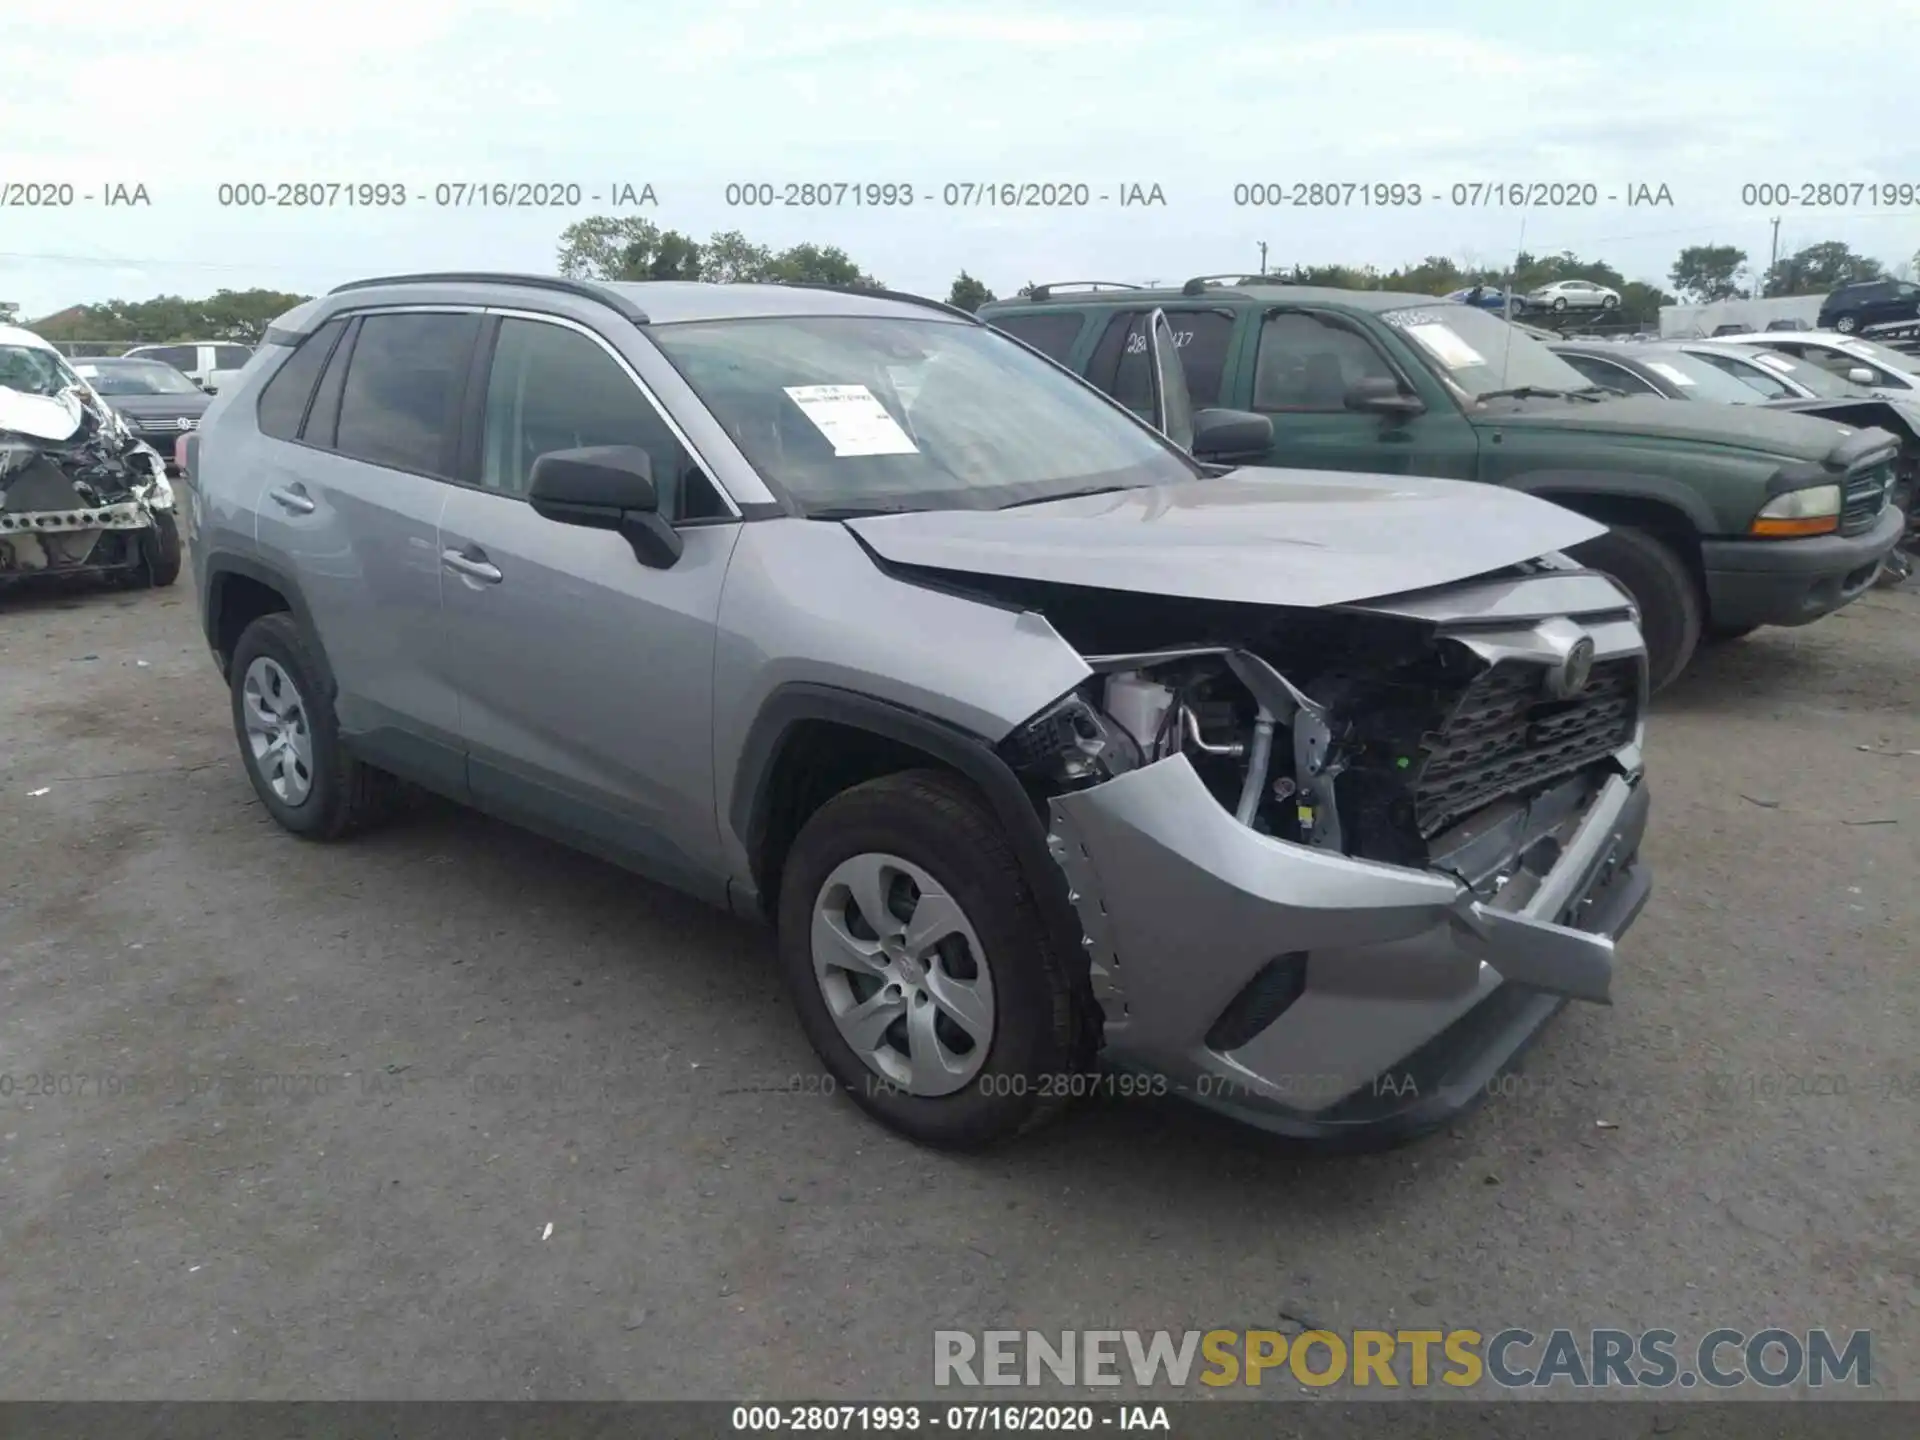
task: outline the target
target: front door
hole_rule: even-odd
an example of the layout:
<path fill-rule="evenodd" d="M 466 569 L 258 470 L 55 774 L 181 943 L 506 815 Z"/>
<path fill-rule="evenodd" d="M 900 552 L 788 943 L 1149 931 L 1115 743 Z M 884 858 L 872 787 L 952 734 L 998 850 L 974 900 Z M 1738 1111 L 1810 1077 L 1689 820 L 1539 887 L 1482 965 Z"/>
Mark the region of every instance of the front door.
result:
<path fill-rule="evenodd" d="M 1474 428 L 1445 397 L 1434 396 L 1422 414 L 1388 414 L 1349 408 L 1348 398 L 1360 381 L 1386 379 L 1408 391 L 1419 389 L 1373 338 L 1344 316 L 1304 309 L 1276 308 L 1266 313 L 1250 338 L 1252 379 L 1249 408 L 1270 418 L 1275 436 L 1268 463 L 1283 467 L 1422 475 L 1466 479 L 1476 478 L 1478 442 Z"/>
<path fill-rule="evenodd" d="M 720 591 L 739 527 L 731 511 L 629 369 L 603 340 L 569 322 L 503 317 L 493 344 L 472 484 L 452 490 L 441 519 L 435 558 L 443 584 L 447 663 L 455 683 L 473 801 L 489 810 L 698 892 L 718 869 L 719 838 L 714 808 L 711 690 Z M 668 569 L 649 568 L 618 533 L 552 522 L 536 515 L 524 499 L 535 459 L 544 453 L 598 444 L 645 448 L 661 495 L 660 513 L 680 530 L 685 552 Z"/>

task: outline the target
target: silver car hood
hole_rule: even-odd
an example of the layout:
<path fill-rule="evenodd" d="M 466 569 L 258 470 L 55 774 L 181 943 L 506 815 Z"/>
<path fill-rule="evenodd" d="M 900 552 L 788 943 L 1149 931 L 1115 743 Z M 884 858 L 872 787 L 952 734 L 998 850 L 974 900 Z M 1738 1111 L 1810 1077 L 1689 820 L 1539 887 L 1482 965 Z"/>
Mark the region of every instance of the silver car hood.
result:
<path fill-rule="evenodd" d="M 1434 479 L 1263 468 L 1238 468 L 1225 476 L 995 510 L 945 510 L 858 518 L 844 522 L 883 560 L 901 565 L 1183 598 L 1320 607 L 1408 592 L 1473 577 L 1595 538 L 1605 527 L 1549 502 L 1495 485 Z"/>

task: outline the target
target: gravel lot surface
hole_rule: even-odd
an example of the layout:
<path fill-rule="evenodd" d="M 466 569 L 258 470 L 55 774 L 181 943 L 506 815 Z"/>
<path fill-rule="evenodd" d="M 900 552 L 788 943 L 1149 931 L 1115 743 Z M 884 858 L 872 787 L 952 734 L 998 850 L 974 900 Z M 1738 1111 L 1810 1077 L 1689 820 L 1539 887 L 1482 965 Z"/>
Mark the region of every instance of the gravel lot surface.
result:
<path fill-rule="evenodd" d="M 1094 1103 L 1034 1139 L 983 1158 L 939 1157 L 892 1138 L 819 1083 L 759 932 L 593 861 L 447 806 L 342 847 L 296 841 L 269 822 L 238 765 L 226 701 L 185 584 L 166 592 L 0 596 L 0 1397 L 869 1397 L 930 1395 L 935 1328 L 1576 1327 L 1871 1329 L 1880 1391 L 1920 1398 L 1920 1053 L 1914 938 L 1920 924 L 1920 593 L 1876 592 L 1828 622 L 1713 649 L 1658 707 L 1650 743 L 1655 897 L 1623 949 L 1616 1005 L 1567 1010 L 1502 1097 L 1424 1143 L 1366 1159 L 1311 1159 L 1160 1100 Z"/>

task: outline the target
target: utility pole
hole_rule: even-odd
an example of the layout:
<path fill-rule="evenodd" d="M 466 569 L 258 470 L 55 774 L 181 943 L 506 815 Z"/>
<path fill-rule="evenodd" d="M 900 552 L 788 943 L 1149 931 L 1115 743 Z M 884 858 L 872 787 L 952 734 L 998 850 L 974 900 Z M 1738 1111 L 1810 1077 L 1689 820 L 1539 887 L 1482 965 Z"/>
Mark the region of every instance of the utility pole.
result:
<path fill-rule="evenodd" d="M 1260 268 L 1258 273 L 1264 277 L 1267 273 L 1267 259 L 1268 243 L 1263 241 L 1259 242 L 1260 257 Z"/>
<path fill-rule="evenodd" d="M 1781 219 L 1777 216 L 1772 219 L 1772 239 L 1769 266 L 1760 288 L 1760 294 L 1757 298 L 1764 298 L 1766 290 L 1773 280 L 1778 257 L 1778 238 Z"/>

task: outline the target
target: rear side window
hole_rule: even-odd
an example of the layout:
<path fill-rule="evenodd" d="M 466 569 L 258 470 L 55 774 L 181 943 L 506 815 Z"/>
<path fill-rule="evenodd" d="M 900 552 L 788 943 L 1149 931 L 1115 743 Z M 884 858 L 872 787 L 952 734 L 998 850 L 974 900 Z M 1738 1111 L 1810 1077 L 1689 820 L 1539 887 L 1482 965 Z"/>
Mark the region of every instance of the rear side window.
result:
<path fill-rule="evenodd" d="M 317 379 L 346 322 L 336 318 L 308 336 L 281 365 L 261 392 L 256 410 L 260 432 L 276 439 L 291 440 L 298 438 Z"/>
<path fill-rule="evenodd" d="M 214 368 L 221 370 L 237 370 L 243 368 L 251 358 L 252 351 L 245 346 L 233 345 L 219 345 L 214 347 Z"/>
<path fill-rule="evenodd" d="M 191 372 L 198 368 L 198 347 L 190 345 L 157 346 L 140 352 L 142 358 L 153 359 L 170 365 L 184 373 Z"/>
<path fill-rule="evenodd" d="M 1141 417 L 1152 418 L 1153 394 L 1147 342 L 1148 312 L 1133 311 L 1116 316 L 1104 334 L 1089 368 L 1089 378 Z M 1218 405 L 1223 375 L 1234 327 L 1233 315 L 1223 311 L 1165 311 L 1195 409 Z"/>
<path fill-rule="evenodd" d="M 992 325 L 1040 351 L 1061 364 L 1067 364 L 1083 327 L 1083 317 L 1078 314 L 1057 312 L 1009 316 L 989 321 Z"/>
<path fill-rule="evenodd" d="M 344 454 L 376 464 L 432 475 L 451 476 L 455 467 L 459 413 L 467 370 L 481 320 L 473 314 L 391 313 L 363 317 L 341 394 L 334 448 Z"/>

